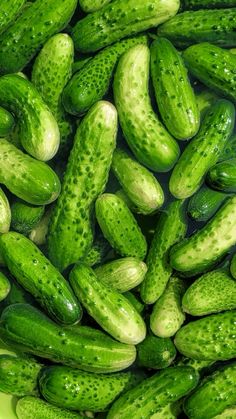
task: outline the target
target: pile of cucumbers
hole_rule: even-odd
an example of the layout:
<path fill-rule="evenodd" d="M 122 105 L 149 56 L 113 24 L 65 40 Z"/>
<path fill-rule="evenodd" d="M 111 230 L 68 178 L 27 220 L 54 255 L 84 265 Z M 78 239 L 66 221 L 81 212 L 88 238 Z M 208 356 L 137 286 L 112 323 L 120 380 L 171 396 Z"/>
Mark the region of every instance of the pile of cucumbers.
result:
<path fill-rule="evenodd" d="M 79 419 L 84 417 L 102 419 L 236 419 L 236 141 L 235 118 L 236 90 L 236 0 L 24 0 L 0 0 L 0 360 L 0 391 L 16 397 L 15 415 L 19 419 Z"/>

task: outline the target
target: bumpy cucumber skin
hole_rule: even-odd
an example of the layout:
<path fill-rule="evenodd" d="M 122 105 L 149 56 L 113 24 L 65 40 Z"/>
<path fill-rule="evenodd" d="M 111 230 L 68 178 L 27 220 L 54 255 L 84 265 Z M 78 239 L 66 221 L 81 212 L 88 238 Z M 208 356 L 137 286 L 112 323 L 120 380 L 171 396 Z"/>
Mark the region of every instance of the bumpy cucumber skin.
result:
<path fill-rule="evenodd" d="M 197 191 L 201 184 L 205 175 L 208 171 L 217 161 L 225 145 L 233 130 L 235 118 L 235 109 L 231 102 L 224 100 L 220 100 L 207 111 L 198 133 L 187 146 L 182 154 L 171 175 L 169 185 L 170 191 L 176 198 L 180 199 L 190 197 Z"/>
<path fill-rule="evenodd" d="M 169 132 L 178 140 L 187 140 L 193 137 L 198 131 L 200 123 L 200 113 L 197 104 L 194 92 L 189 81 L 186 67 L 181 56 L 168 39 L 162 38 L 158 38 L 151 44 L 151 68 L 152 80 L 155 92 L 156 99 L 162 119 Z"/>
<path fill-rule="evenodd" d="M 14 20 L 19 12 L 20 12 L 22 7 L 26 1 L 27 0 L 12 0 L 10 3 L 9 0 L 2 0 L 1 3 L 0 27 L 0 34 L 5 31 L 8 26 L 14 22 Z"/>
<path fill-rule="evenodd" d="M 176 14 L 179 8 L 180 4 L 179 0 L 168 0 L 163 2 L 162 0 L 148 0 L 144 2 L 141 0 L 127 0 L 124 4 L 124 0 L 115 0 L 96 12 L 89 15 L 78 21 L 72 31 L 72 36 L 75 44 L 75 48 L 84 53 L 92 52 L 96 51 L 121 39 L 156 26 L 167 20 Z"/>
<path fill-rule="evenodd" d="M 79 0 L 80 7 L 81 7 L 84 12 L 89 13 L 94 12 L 100 9 L 110 2 L 112 0 Z"/>
<path fill-rule="evenodd" d="M 165 172 L 170 170 L 176 162 L 179 156 L 179 148 L 177 143 L 170 135 L 156 116 L 152 109 L 148 90 L 150 53 L 148 47 L 144 45 L 137 45 L 128 51 L 121 57 L 117 67 L 114 79 L 114 97 L 122 130 L 128 144 L 138 161 L 142 164 L 155 171 Z"/>
<path fill-rule="evenodd" d="M 1 107 L 0 108 L 0 137 L 4 137 L 9 135 L 13 128 L 14 124 L 14 119 L 10 112 L 9 112 L 5 109 Z"/>
<path fill-rule="evenodd" d="M 77 265 L 70 274 L 70 282 L 75 294 L 79 300 L 86 309 L 90 316 L 94 318 L 97 323 L 108 333 L 114 338 L 122 343 L 133 344 L 135 345 L 144 340 L 146 333 L 146 327 L 142 318 L 131 303 L 121 294 L 117 291 L 109 287 L 97 278 L 93 270 L 85 265 Z"/>
<path fill-rule="evenodd" d="M 188 204 L 188 215 L 193 219 L 200 222 L 203 221 L 208 221 L 217 211 L 224 202 L 228 196 L 227 194 L 217 191 L 211 189 L 204 185 L 192 196 Z"/>
<path fill-rule="evenodd" d="M 175 402 L 177 403 L 168 404 L 156 413 L 149 418 L 151 419 L 177 419 L 182 411 L 181 403 L 181 399 L 180 401 Z"/>
<path fill-rule="evenodd" d="M 60 192 L 60 182 L 55 172 L 45 163 L 36 160 L 24 153 L 5 139 L 1 139 L 0 144 L 0 183 L 4 184 L 13 194 L 27 202 L 34 205 L 44 205 L 53 202 L 58 196 Z"/>
<path fill-rule="evenodd" d="M 79 115 L 84 113 L 95 103 L 103 98 L 107 92 L 110 84 L 115 66 L 119 58 L 125 51 L 138 44 L 147 44 L 147 38 L 144 34 L 139 36 L 119 41 L 113 45 L 103 50 L 96 55 L 85 64 L 80 71 L 76 72 L 71 79 L 64 90 L 63 95 L 63 103 L 66 111 L 74 115 Z"/>
<path fill-rule="evenodd" d="M 0 391 L 19 397 L 22 397 L 28 395 L 38 395 L 37 382 L 38 376 L 41 369 L 42 365 L 32 358 L 20 356 L 15 356 L 3 354 L 4 355 L 0 355 Z"/>
<path fill-rule="evenodd" d="M 197 105 L 201 115 L 201 118 L 203 118 L 206 112 L 219 98 L 219 97 L 216 93 L 211 90 L 207 88 L 205 88 L 199 92 L 200 93 L 196 92 L 195 93 Z"/>
<path fill-rule="evenodd" d="M 236 136 L 235 134 L 230 137 L 225 146 L 223 151 L 222 152 L 218 161 L 222 161 L 229 160 L 229 159 L 236 158 Z"/>
<path fill-rule="evenodd" d="M 21 201 L 15 201 L 11 206 L 11 215 L 12 213 L 11 222 L 11 228 L 16 231 L 25 235 L 28 235 L 31 231 L 36 226 L 43 216 L 45 208 L 44 206 L 33 206 Z"/>
<path fill-rule="evenodd" d="M 85 418 L 78 413 L 71 412 L 67 410 L 59 408 L 48 403 L 41 399 L 29 396 L 19 399 L 16 406 L 16 411 L 18 419 L 40 419 L 44 418 L 51 419 L 83 419 Z"/>
<path fill-rule="evenodd" d="M 8 295 L 10 291 L 11 287 L 10 283 L 7 277 L 1 272 L 0 273 L 0 302 L 4 300 Z"/>
<path fill-rule="evenodd" d="M 7 198 L 5 194 L 1 188 L 0 189 L 0 234 L 7 233 L 5 232 L 9 231 L 11 220 L 11 209 Z"/>
<path fill-rule="evenodd" d="M 111 249 L 110 245 L 106 239 L 101 235 L 98 235 L 95 239 L 93 245 L 83 259 L 83 263 L 87 265 L 92 267 L 96 265 L 104 263 L 104 261 L 108 255 Z"/>
<path fill-rule="evenodd" d="M 38 302 L 47 312 L 51 317 L 60 323 L 65 324 L 72 324 L 80 320 L 82 314 L 81 309 L 68 283 L 57 270 L 41 252 L 34 243 L 19 233 L 14 232 L 10 232 L 0 236 L 0 247 L 4 260 L 12 274 L 23 287 L 35 297 Z"/>
<path fill-rule="evenodd" d="M 232 159 L 225 161 L 220 162 L 218 163 L 210 169 L 207 175 L 207 183 L 213 188 L 221 191 L 227 193 L 235 193 L 236 191 L 236 158 L 232 158 Z"/>
<path fill-rule="evenodd" d="M 67 166 L 63 181 L 61 194 L 53 211 L 49 226 L 48 239 L 48 248 L 49 258 L 56 267 L 62 271 L 73 263 L 84 257 L 87 251 L 92 246 L 93 236 L 92 219 L 94 206 L 94 202 L 99 194 L 103 192 L 106 184 L 114 150 L 117 130 L 117 116 L 116 109 L 108 102 L 102 101 L 96 103 L 82 121 L 78 128 Z"/>
<path fill-rule="evenodd" d="M 105 193 L 97 199 L 95 207 L 97 220 L 104 236 L 115 250 L 122 256 L 127 257 L 136 257 L 143 261 L 147 251 L 147 245 L 146 240 L 139 227 L 133 215 L 122 199 L 113 194 Z"/>
<path fill-rule="evenodd" d="M 165 212 L 164 210 L 158 220 L 155 232 L 147 258 L 146 262 L 148 269 L 147 273 L 141 286 L 141 296 L 143 301 L 148 304 L 152 304 L 156 302 L 164 292 L 168 281 L 172 273 L 172 268 L 169 263 L 169 251 L 172 246 L 179 241 L 184 238 L 187 230 L 187 226 L 184 214 L 184 201 L 177 200 L 169 204 Z"/>
<path fill-rule="evenodd" d="M 123 395 L 114 403 L 107 416 L 108 419 L 123 419 L 138 418 L 136 419 L 148 418 L 166 405 L 179 399 L 195 388 L 198 382 L 198 374 L 190 367 L 175 367 L 171 368 L 168 368 L 162 371 L 145 380 L 135 388 L 130 390 Z"/>
<path fill-rule="evenodd" d="M 235 7 L 236 5 L 236 0 L 185 0 L 183 1 L 184 5 L 184 8 L 187 9 L 200 9 L 204 8 L 209 9 L 218 8 Z"/>
<path fill-rule="evenodd" d="M 164 193 L 160 184 L 151 172 L 132 158 L 124 151 L 120 149 L 116 149 L 113 155 L 112 168 L 113 172 L 130 200 L 135 207 L 137 212 L 146 215 L 150 214 L 158 210 L 164 204 Z"/>
<path fill-rule="evenodd" d="M 164 338 L 172 337 L 179 330 L 185 319 L 185 315 L 182 309 L 181 304 L 182 297 L 184 293 L 186 287 L 182 280 L 175 278 L 171 278 L 168 283 L 166 288 L 164 292 L 154 306 L 150 318 L 150 326 L 153 333 L 157 336 Z"/>
<path fill-rule="evenodd" d="M 199 360 L 183 357 L 177 361 L 177 365 L 180 366 L 190 366 L 196 370 L 201 376 L 204 375 L 205 375 L 205 371 L 209 371 L 207 370 L 215 363 L 214 361 L 204 360 Z"/>
<path fill-rule="evenodd" d="M 236 364 L 235 362 L 220 369 L 205 379 L 197 389 L 185 400 L 184 407 L 185 412 L 190 419 L 209 419 L 215 417 L 215 415 L 221 414 L 227 407 L 233 406 L 236 402 Z"/>
<path fill-rule="evenodd" d="M 202 273 L 214 266 L 217 261 L 236 243 L 236 196 L 228 199 L 212 219 L 200 230 L 192 235 L 191 237 L 176 245 L 171 249 L 170 256 L 170 263 L 172 267 L 178 271 L 183 272 L 187 275 L 191 276 L 197 273 Z"/>
<path fill-rule="evenodd" d="M 77 0 L 57 0 L 56 5 L 54 0 L 36 0 L 31 6 L 24 10 L 21 16 L 16 20 L 14 24 L 7 29 L 1 37 L 0 42 L 0 73 L 3 74 L 21 71 L 32 58 L 41 46 L 54 34 L 61 31 L 67 24 L 70 20 L 76 8 Z"/>
<path fill-rule="evenodd" d="M 148 335 L 144 341 L 140 343 L 137 347 L 137 360 L 139 365 L 147 368 L 156 369 L 162 369 L 170 366 L 174 359 L 176 355 L 176 350 L 174 345 L 170 338 L 161 338 L 154 336 Z"/>
<path fill-rule="evenodd" d="M 236 310 L 215 314 L 190 322 L 178 331 L 175 338 L 175 345 L 179 352 L 188 357 L 193 359 L 218 361 L 219 360 L 228 360 L 234 358 L 236 355 L 236 344 L 235 340 L 236 326 Z"/>

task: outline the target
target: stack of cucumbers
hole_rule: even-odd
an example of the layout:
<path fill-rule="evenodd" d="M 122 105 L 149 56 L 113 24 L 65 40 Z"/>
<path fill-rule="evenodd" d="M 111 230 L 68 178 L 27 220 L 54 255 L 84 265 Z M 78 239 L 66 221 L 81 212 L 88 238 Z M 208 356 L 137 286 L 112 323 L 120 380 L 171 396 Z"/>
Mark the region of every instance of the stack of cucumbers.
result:
<path fill-rule="evenodd" d="M 0 392 L 14 396 L 14 416 L 19 419 L 81 419 L 85 417 L 99 419 L 236 419 L 236 140 L 235 117 L 236 91 L 236 0 L 31 0 L 0 0 Z M 0 405 L 0 419 L 8 419 L 4 415 L 5 408 Z"/>

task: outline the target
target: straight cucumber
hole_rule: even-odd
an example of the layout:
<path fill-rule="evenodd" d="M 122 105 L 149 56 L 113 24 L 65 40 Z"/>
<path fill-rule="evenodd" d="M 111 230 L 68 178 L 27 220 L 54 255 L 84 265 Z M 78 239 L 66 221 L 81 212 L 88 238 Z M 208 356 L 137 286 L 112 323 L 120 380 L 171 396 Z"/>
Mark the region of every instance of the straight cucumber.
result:
<path fill-rule="evenodd" d="M 1 107 L 0 108 L 0 137 L 4 137 L 9 135 L 11 132 L 13 128 L 14 124 L 14 119 L 10 112 L 9 112 L 5 109 Z"/>
<path fill-rule="evenodd" d="M 210 169 L 207 175 L 207 181 L 209 185 L 213 188 L 226 193 L 235 193 L 236 191 L 236 158 L 233 158 L 228 160 L 224 161 L 218 163 L 212 167 Z"/>
<path fill-rule="evenodd" d="M 45 210 L 45 206 L 33 206 L 22 201 L 14 201 L 11 207 L 11 228 L 16 231 L 25 235 L 27 235 L 33 230 L 39 222 L 43 216 Z"/>
<path fill-rule="evenodd" d="M 172 363 L 175 358 L 176 354 L 176 350 L 174 345 L 170 338 L 162 338 L 150 335 L 149 334 L 137 347 L 137 361 L 140 366 L 153 369 L 161 369 L 169 367 Z"/>
<path fill-rule="evenodd" d="M 11 222 L 11 210 L 7 197 L 1 188 L 0 189 L 0 234 L 6 233 L 9 230 Z"/>
<path fill-rule="evenodd" d="M 89 13 L 94 12 L 100 9 L 110 2 L 112 0 L 79 0 L 80 7 L 81 7 L 84 12 Z"/>
<path fill-rule="evenodd" d="M 43 418 L 52 419 L 83 419 L 85 418 L 78 413 L 71 412 L 67 410 L 59 408 L 48 403 L 41 399 L 35 397 L 27 396 L 18 400 L 16 407 L 16 411 L 18 419 L 45 419 Z"/>
<path fill-rule="evenodd" d="M 185 9 L 202 9 L 204 8 L 209 9 L 218 8 L 235 7 L 236 5 L 236 0 L 183 0 L 184 5 Z"/>
<path fill-rule="evenodd" d="M 204 185 L 191 197 L 191 198 L 188 204 L 188 215 L 193 219 L 200 222 L 202 221 L 206 222 L 213 216 L 214 216 L 217 211 L 225 201 L 227 199 L 228 195 L 219 191 L 213 190 Z"/>
<path fill-rule="evenodd" d="M 0 271 L 0 302 L 4 300 L 8 295 L 11 289 L 11 286 L 9 281 L 7 277 Z"/>

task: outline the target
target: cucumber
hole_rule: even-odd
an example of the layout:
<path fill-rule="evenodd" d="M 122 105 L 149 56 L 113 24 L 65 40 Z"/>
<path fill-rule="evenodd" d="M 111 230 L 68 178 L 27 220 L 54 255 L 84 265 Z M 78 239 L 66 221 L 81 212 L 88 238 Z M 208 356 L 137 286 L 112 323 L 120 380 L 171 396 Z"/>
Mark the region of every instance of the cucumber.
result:
<path fill-rule="evenodd" d="M 226 408 L 230 407 L 236 403 L 236 363 L 235 362 L 221 368 L 205 379 L 200 385 L 185 401 L 184 406 L 184 410 L 188 417 L 192 419 L 209 419 L 215 417 L 215 415 L 221 414 Z"/>
<path fill-rule="evenodd" d="M 37 246 L 41 246 L 46 244 L 46 239 L 48 231 L 48 228 L 52 211 L 52 207 L 48 208 L 47 208 L 43 216 L 39 222 L 31 231 L 29 235 L 30 240 L 32 240 Z"/>
<path fill-rule="evenodd" d="M 9 0 L 1 0 L 1 4 L 0 25 L 0 34 L 1 34 L 6 30 L 8 26 L 12 24 L 24 5 L 25 5 L 26 0 L 12 0 L 10 3 Z"/>
<path fill-rule="evenodd" d="M 60 133 L 60 146 L 59 153 L 62 154 L 66 152 L 70 145 L 72 135 L 73 131 L 72 122 L 66 114 L 62 104 L 62 92 L 67 83 L 70 79 L 72 75 L 72 67 L 74 56 L 74 49 L 73 42 L 69 35 L 63 33 L 55 35 L 46 42 L 36 59 L 33 66 L 32 75 L 32 82 L 51 111 L 57 121 Z"/>
<path fill-rule="evenodd" d="M 153 304 L 161 297 L 166 287 L 168 281 L 172 273 L 172 269 L 169 263 L 169 251 L 171 247 L 185 236 L 187 230 L 187 226 L 184 214 L 184 202 L 180 200 L 176 200 L 169 204 L 166 210 L 162 212 L 158 220 L 154 235 L 146 261 L 148 269 L 147 273 L 141 286 L 141 296 L 143 301 L 148 304 Z"/>
<path fill-rule="evenodd" d="M 219 162 L 220 161 L 224 161 L 232 158 L 236 158 L 236 135 L 232 135 L 227 142 L 223 151 L 220 156 Z"/>
<path fill-rule="evenodd" d="M 200 115 L 194 92 L 189 81 L 186 68 L 183 60 L 181 56 L 168 39 L 162 38 L 158 38 L 151 44 L 151 68 L 152 80 L 156 99 L 161 116 L 164 123 L 171 135 L 179 140 L 188 140 L 197 134 L 200 123 Z"/>
<path fill-rule="evenodd" d="M 6 393 L 19 397 L 22 397 L 28 395 L 38 395 L 37 381 L 39 373 L 42 367 L 40 363 L 32 358 L 27 357 L 22 355 L 16 356 L 9 355 L 5 354 L 0 354 L 0 391 Z"/>
<path fill-rule="evenodd" d="M 86 53 L 96 51 L 121 39 L 157 26 L 170 18 L 176 14 L 179 8 L 180 4 L 179 0 L 167 0 L 163 2 L 162 0 L 149 0 L 145 2 L 138 0 L 114 0 L 96 12 L 90 14 L 77 22 L 72 31 L 72 36 L 75 44 L 75 48 L 82 52 Z"/>
<path fill-rule="evenodd" d="M 214 215 L 224 202 L 228 196 L 227 194 L 217 191 L 213 190 L 209 188 L 205 185 L 203 185 L 191 198 L 188 204 L 188 215 L 193 219 L 200 222 L 202 221 L 206 222 Z"/>
<path fill-rule="evenodd" d="M 230 268 L 230 272 L 234 279 L 236 279 L 236 255 L 234 254 L 232 259 L 231 261 Z"/>
<path fill-rule="evenodd" d="M 116 372 L 127 368 L 134 362 L 136 355 L 135 347 L 131 345 L 122 344 L 110 338 L 99 331 L 87 328 L 83 326 L 79 327 L 67 328 L 60 326 L 55 323 L 38 310 L 30 305 L 24 304 L 16 304 L 8 307 L 2 312 L 0 327 L 0 337 L 4 342 L 8 342 L 24 351 L 52 361 L 91 372 L 104 373 Z"/>
<path fill-rule="evenodd" d="M 160 184 L 151 172 L 132 158 L 124 151 L 120 149 L 116 149 L 113 155 L 112 168 L 114 174 L 128 197 L 136 208 L 136 212 L 146 215 L 148 215 L 158 210 L 164 204 L 164 193 Z"/>
<path fill-rule="evenodd" d="M 203 118 L 206 112 L 219 98 L 219 96 L 213 91 L 212 90 L 205 87 L 204 89 L 197 93 L 196 91 L 195 93 L 197 105 L 201 115 L 201 118 Z"/>
<path fill-rule="evenodd" d="M 109 88 L 115 67 L 119 58 L 122 54 L 133 46 L 140 44 L 147 44 L 147 39 L 146 35 L 142 35 L 119 41 L 113 45 L 104 49 L 87 62 L 85 64 L 80 71 L 76 72 L 67 85 L 63 93 L 63 103 L 66 111 L 74 115 L 80 115 L 87 111 L 92 105 L 105 96 Z"/>
<path fill-rule="evenodd" d="M 156 413 L 168 404 L 176 401 L 195 388 L 198 382 L 198 374 L 190 367 L 172 367 L 161 371 L 151 377 L 145 380 L 135 388 L 130 390 L 120 397 L 113 405 L 108 414 L 107 419 L 125 419 L 136 418 L 134 419 L 150 418 L 152 414 Z"/>
<path fill-rule="evenodd" d="M 84 256 L 92 244 L 93 238 L 92 219 L 95 199 L 104 190 L 107 180 L 112 158 L 112 154 L 115 146 L 117 127 L 117 114 L 115 108 L 109 102 L 101 101 L 94 105 L 78 127 L 62 184 L 62 192 L 53 211 L 49 226 L 48 239 L 48 250 L 49 258 L 56 267 L 62 271 L 71 264 L 76 262 Z"/>
<path fill-rule="evenodd" d="M 207 183 L 213 188 L 221 191 L 227 193 L 235 193 L 236 191 L 236 158 L 233 158 L 228 160 L 224 161 L 218 163 L 212 167 L 210 169 L 207 175 Z"/>
<path fill-rule="evenodd" d="M 99 266 L 95 269 L 95 273 L 99 281 L 101 281 L 106 285 L 113 288 L 122 293 L 132 289 L 139 285 L 143 280 L 147 270 L 146 264 L 138 259 L 136 258 L 129 257 L 125 258 L 117 259 L 107 263 L 105 265 Z"/>
<path fill-rule="evenodd" d="M 11 210 L 7 197 L 1 188 L 0 189 L 0 234 L 6 233 L 9 230 L 11 222 Z"/>
<path fill-rule="evenodd" d="M 14 119 L 10 112 L 0 106 L 0 137 L 4 137 L 9 135 L 11 132 L 13 128 L 14 124 Z"/>
<path fill-rule="evenodd" d="M 236 283 L 227 273 L 222 270 L 216 270 L 205 274 L 199 278 L 188 288 L 183 297 L 182 304 L 183 310 L 193 316 L 202 316 L 213 313 L 227 310 L 236 309 Z"/>
<path fill-rule="evenodd" d="M 60 182 L 56 174 L 48 165 L 43 162 L 38 161 L 29 156 L 18 149 L 12 144 L 4 139 L 0 139 L 0 183 L 4 184 L 13 194 L 27 202 L 34 205 L 44 205 L 53 202 L 58 196 L 60 192 Z"/>
<path fill-rule="evenodd" d="M 232 406 L 232 407 L 226 409 L 220 414 L 216 416 L 214 416 L 214 419 L 224 419 L 222 418 L 229 419 L 235 419 L 236 417 L 236 406 Z"/>
<path fill-rule="evenodd" d="M 79 0 L 80 7 L 81 7 L 84 12 L 89 13 L 94 12 L 100 9 L 110 2 L 112 0 Z"/>
<path fill-rule="evenodd" d="M 80 56 L 79 58 L 75 58 L 75 60 L 73 64 L 72 65 L 72 72 L 73 74 L 81 70 L 84 66 L 92 57 L 88 56 L 84 55 L 86 56 Z"/>
<path fill-rule="evenodd" d="M 236 0 L 183 0 L 184 6 L 187 9 L 199 9 L 204 8 L 208 9 L 217 8 L 221 8 L 232 7 L 236 6 Z"/>
<path fill-rule="evenodd" d="M 236 310 L 226 311 L 222 313 L 213 314 L 191 322 L 184 326 L 177 332 L 174 343 L 178 351 L 187 357 L 199 360 L 207 360 L 211 361 L 226 360 L 233 359 L 236 355 L 236 343 L 235 339 L 236 327 Z"/>
<path fill-rule="evenodd" d="M 22 303 L 35 305 L 36 303 L 32 295 L 28 293 L 25 289 L 20 286 L 14 278 L 11 277 L 7 279 L 10 283 L 10 290 L 7 296 L 1 305 L 2 308 L 5 308 L 7 306 L 18 303 Z"/>
<path fill-rule="evenodd" d="M 180 366 L 190 366 L 196 370 L 201 376 L 203 375 L 204 377 L 206 371 L 207 373 L 208 371 L 213 364 L 214 366 L 215 362 L 213 361 L 203 360 L 199 360 L 183 357 L 177 361 L 177 365 Z"/>
<path fill-rule="evenodd" d="M 146 339 L 137 346 L 137 360 L 139 365 L 147 368 L 156 369 L 162 369 L 170 366 L 175 358 L 176 354 L 176 350 L 174 345 L 170 338 L 161 338 L 154 336 L 150 335 L 145 338 Z"/>
<path fill-rule="evenodd" d="M 189 238 L 176 245 L 171 249 L 170 256 L 170 263 L 172 267 L 178 271 L 183 272 L 187 275 L 191 276 L 197 273 L 201 273 L 212 268 L 231 247 L 236 244 L 236 231 L 234 230 L 236 227 L 236 197 L 234 196 L 226 201 L 224 205 L 220 208 L 216 214 L 202 229 L 195 233 Z"/>
<path fill-rule="evenodd" d="M 111 248 L 109 244 L 106 239 L 101 235 L 103 234 L 99 234 L 95 239 L 93 245 L 86 255 L 83 259 L 83 263 L 87 265 L 92 267 L 93 266 L 104 263 L 104 259 L 105 260 L 109 259 L 109 254 L 111 250 Z"/>
<path fill-rule="evenodd" d="M 167 404 L 166 406 L 159 410 L 160 411 L 156 413 L 149 418 L 152 419 L 177 419 L 182 411 L 181 404 L 182 404 L 181 401 L 182 400 L 175 402 L 177 403 Z"/>
<path fill-rule="evenodd" d="M 4 300 L 8 295 L 10 291 L 11 287 L 10 283 L 7 277 L 0 271 L 0 302 Z"/>
<path fill-rule="evenodd" d="M 83 417 L 78 413 L 71 412 L 65 409 L 61 409 L 46 402 L 38 398 L 27 396 L 19 399 L 16 406 L 16 411 L 18 419 L 46 419 L 44 418 L 51 419 L 83 419 Z"/>
<path fill-rule="evenodd" d="M 144 340 L 146 333 L 146 327 L 144 321 L 134 307 L 124 296 L 101 281 L 100 282 L 93 270 L 85 265 L 79 264 L 70 272 L 70 282 L 75 294 L 79 300 L 86 309 L 90 316 L 108 333 L 114 338 L 120 342 L 135 345 Z"/>
<path fill-rule="evenodd" d="M 51 366 L 44 369 L 39 379 L 40 392 L 47 401 L 57 406 L 73 410 L 77 410 L 97 412 L 108 410 L 110 404 L 121 394 L 136 386 L 144 378 L 141 374 L 130 372 L 111 374 L 107 375 L 103 374 L 97 374 L 85 372 L 63 366 Z"/>
<path fill-rule="evenodd" d="M 21 71 L 29 62 L 34 56 L 40 48 L 52 35 L 62 30 L 66 27 L 72 16 L 76 8 L 77 0 L 57 0 L 56 5 L 54 0 L 36 0 L 30 7 L 26 8 L 16 21 L 0 36 L 0 74 L 11 73 Z"/>
<path fill-rule="evenodd" d="M 24 236 L 15 232 L 10 232 L 0 236 L 0 249 L 3 255 L 4 260 L 11 274 L 16 278 L 20 285 L 33 295 L 38 302 L 47 312 L 55 320 L 63 324 L 72 324 L 80 320 L 82 314 L 81 309 L 68 283 L 36 246 L 36 245 Z"/>
<path fill-rule="evenodd" d="M 129 291 L 126 292 L 122 294 L 126 297 L 126 298 L 134 307 L 137 312 L 141 314 L 144 311 L 145 307 L 142 303 L 133 292 Z"/>
<path fill-rule="evenodd" d="M 177 142 L 171 137 L 157 117 L 152 108 L 148 90 L 150 53 L 148 47 L 144 45 L 137 45 L 122 55 L 120 59 L 115 73 L 113 91 L 114 89 L 114 97 L 122 130 L 128 144 L 139 162 L 154 171 L 166 172 L 170 170 L 176 162 L 179 156 L 179 148 Z"/>
<path fill-rule="evenodd" d="M 132 212 L 138 214 L 136 213 L 140 213 L 138 208 L 135 206 L 126 193 L 123 189 L 120 189 L 115 192 L 115 194 L 120 198 L 121 198 L 131 211 Z"/>
<path fill-rule="evenodd" d="M 33 206 L 22 201 L 15 201 L 11 206 L 11 228 L 16 231 L 25 235 L 28 235 L 36 226 L 39 222 L 43 216 L 45 210 L 45 206 Z"/>
<path fill-rule="evenodd" d="M 181 304 L 182 297 L 186 288 L 182 280 L 174 277 L 170 279 L 164 292 L 154 306 L 150 318 L 150 326 L 152 331 L 155 335 L 163 338 L 167 338 L 176 335 L 174 334 L 178 331 L 185 320 L 185 315 L 182 309 Z"/>
<path fill-rule="evenodd" d="M 133 215 L 122 199 L 113 194 L 105 193 L 97 199 L 95 207 L 97 220 L 104 236 L 115 250 L 118 253 L 122 256 L 139 258 L 141 261 L 146 256 L 147 246 L 146 240 L 139 227 Z"/>

